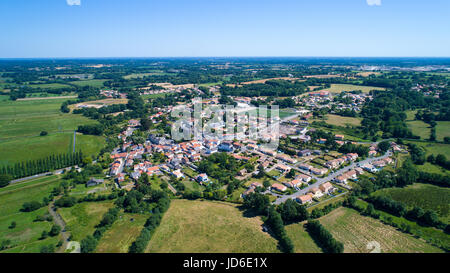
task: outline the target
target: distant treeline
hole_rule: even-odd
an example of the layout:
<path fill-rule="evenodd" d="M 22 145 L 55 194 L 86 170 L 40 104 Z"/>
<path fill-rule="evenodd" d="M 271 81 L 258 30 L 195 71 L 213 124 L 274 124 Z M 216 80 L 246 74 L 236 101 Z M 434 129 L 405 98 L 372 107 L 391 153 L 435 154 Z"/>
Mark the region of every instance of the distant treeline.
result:
<path fill-rule="evenodd" d="M 0 174 L 7 174 L 11 175 L 15 179 L 19 178 L 26 177 L 42 173 L 75 165 L 80 164 L 82 161 L 83 155 L 81 151 L 80 152 L 63 154 L 49 156 L 43 159 L 24 161 L 26 162 L 17 163 L 12 166 L 5 166 L 0 169 Z"/>

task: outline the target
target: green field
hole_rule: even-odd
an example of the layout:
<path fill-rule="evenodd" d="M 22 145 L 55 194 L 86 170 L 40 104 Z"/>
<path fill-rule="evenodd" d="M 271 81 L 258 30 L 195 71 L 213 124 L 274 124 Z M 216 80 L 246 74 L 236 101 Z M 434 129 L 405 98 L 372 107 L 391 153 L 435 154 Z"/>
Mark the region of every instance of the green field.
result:
<path fill-rule="evenodd" d="M 330 114 L 329 113 L 326 117 L 326 123 L 333 125 L 339 126 L 343 126 L 344 127 L 348 125 L 355 126 L 360 126 L 361 124 L 361 118 L 346 117 Z"/>
<path fill-rule="evenodd" d="M 104 87 L 103 84 L 103 83 L 108 80 L 105 79 L 95 79 L 91 80 L 87 80 L 73 81 L 69 83 L 82 87 L 85 86 L 90 86 L 98 88 L 100 88 Z"/>
<path fill-rule="evenodd" d="M 428 140 L 430 137 L 430 133 L 431 129 L 430 125 L 422 121 L 418 120 L 413 120 L 415 121 L 407 121 L 406 123 L 408 127 L 412 132 L 414 135 L 421 136 L 419 137 L 423 140 Z"/>
<path fill-rule="evenodd" d="M 360 90 L 364 93 L 368 93 L 372 90 L 385 90 L 385 88 L 376 87 L 368 86 L 363 86 L 348 84 L 331 84 L 331 87 L 320 91 L 327 91 L 331 93 L 340 93 L 344 91 L 355 91 Z"/>
<path fill-rule="evenodd" d="M 72 146 L 73 132 L 79 125 L 91 124 L 95 124 L 96 122 L 80 115 L 64 114 L 60 112 L 60 106 L 64 99 L 54 99 L 52 100 L 24 101 L 0 101 L 0 148 L 3 156 L 0 160 L 0 165 L 12 163 L 29 159 L 34 159 L 57 153 L 68 153 Z M 77 135 L 77 150 L 81 149 L 87 154 L 95 154 L 100 150 L 104 143 L 103 137 Z M 50 134 L 43 137 L 39 136 L 41 131 L 46 131 Z"/>
<path fill-rule="evenodd" d="M 450 219 L 450 189 L 427 184 L 416 184 L 403 188 L 395 188 L 383 189 L 378 191 L 373 194 L 376 195 L 386 195 L 397 201 L 401 202 L 408 206 L 409 209 L 416 206 L 429 210 L 433 210 L 437 212 L 440 217 L 448 223 Z"/>
<path fill-rule="evenodd" d="M 29 84 L 28 86 L 32 88 L 50 89 L 56 89 L 67 88 L 71 88 L 71 86 L 64 84 L 56 83 L 52 83 L 50 84 Z"/>
<path fill-rule="evenodd" d="M 9 252 L 34 253 L 39 252 L 41 246 L 51 244 L 55 245 L 60 240 L 59 236 L 52 237 L 42 240 L 38 240 L 44 230 L 49 231 L 53 223 L 49 222 L 34 222 L 37 216 L 48 213 L 48 207 L 44 207 L 32 212 L 19 212 L 24 202 L 35 201 L 41 202 L 44 197 L 49 195 L 52 189 L 58 185 L 60 181 L 58 177 L 54 176 L 47 176 L 33 180 L 11 185 L 4 188 L 0 189 L 0 241 L 6 240 L 10 240 L 13 247 L 2 252 Z M 8 229 L 12 221 L 16 221 L 17 225 L 14 229 Z"/>
<path fill-rule="evenodd" d="M 161 223 L 153 235 L 146 252 L 179 253 L 193 252 L 194 253 L 240 253 L 247 252 L 251 253 L 258 252 L 264 253 L 279 252 L 277 248 L 277 241 L 268 234 L 262 231 L 262 225 L 263 223 L 259 217 L 247 217 L 233 204 L 220 202 L 200 201 L 178 200 L 173 200 L 169 209 L 165 214 Z"/>
<path fill-rule="evenodd" d="M 95 229 L 95 227 L 101 220 L 103 216 L 109 209 L 113 207 L 113 201 L 105 201 L 101 202 L 88 202 L 80 203 L 70 208 L 61 208 L 57 210 L 63 218 L 67 226 L 67 228 L 73 236 L 73 241 L 80 241 L 88 235 L 92 235 Z"/>
<path fill-rule="evenodd" d="M 409 129 L 411 129 L 412 133 L 421 137 L 422 140 L 426 140 L 430 138 L 431 126 L 424 122 L 419 120 L 415 120 L 415 115 L 417 112 L 417 110 L 413 110 L 411 111 L 406 111 L 407 117 L 406 122 Z M 444 137 L 450 137 L 450 121 L 437 121 L 436 130 L 436 139 L 439 141 L 443 141 Z"/>
<path fill-rule="evenodd" d="M 450 175 L 450 170 L 446 170 L 446 169 L 440 166 L 433 164 L 430 163 L 426 161 L 424 165 L 416 165 L 417 169 L 421 171 L 432 173 L 434 173 L 446 175 Z"/>
<path fill-rule="evenodd" d="M 386 253 L 430 253 L 443 252 L 438 248 L 434 247 L 423 241 L 415 238 L 412 236 L 401 232 L 390 226 L 386 225 L 379 221 L 370 217 L 362 216 L 356 211 L 352 209 L 342 207 L 333 211 L 327 215 L 320 218 L 320 221 L 325 228 L 332 233 L 334 238 L 344 244 L 344 252 L 349 253 L 366 253 L 371 252 L 366 247 L 369 242 L 374 241 L 378 242 L 381 247 L 381 252 Z"/>
<path fill-rule="evenodd" d="M 321 253 L 322 251 L 317 245 L 311 237 L 304 227 L 304 223 L 298 223 L 285 226 L 286 231 L 288 236 L 292 241 L 294 245 L 294 249 L 296 253 Z"/>
<path fill-rule="evenodd" d="M 450 121 L 437 121 L 436 130 L 436 136 L 438 141 L 443 141 L 444 137 L 450 137 Z"/>
<path fill-rule="evenodd" d="M 411 141 L 406 141 L 406 143 L 413 143 L 418 145 L 419 146 L 423 147 L 426 151 L 427 156 L 431 154 L 436 155 L 441 154 L 445 155 L 449 155 L 450 153 L 450 144 L 436 143 L 429 142 Z"/>
<path fill-rule="evenodd" d="M 145 223 L 149 216 L 144 214 L 133 214 L 123 213 L 120 217 L 105 233 L 102 237 L 96 249 L 96 253 L 127 253 L 129 247 L 136 239 L 139 235 Z"/>
<path fill-rule="evenodd" d="M 5 141 L 0 141 L 0 147 L 3 156 L 0 159 L 0 166 L 5 165 L 9 165 L 26 160 L 34 160 L 44 158 L 51 155 L 58 154 L 68 153 L 73 151 L 73 133 L 55 133 L 44 137 L 38 136 L 4 140 Z M 104 137 L 87 135 L 77 134 L 76 141 L 76 151 L 81 150 L 85 156 L 96 155 L 101 149 L 105 143 Z"/>

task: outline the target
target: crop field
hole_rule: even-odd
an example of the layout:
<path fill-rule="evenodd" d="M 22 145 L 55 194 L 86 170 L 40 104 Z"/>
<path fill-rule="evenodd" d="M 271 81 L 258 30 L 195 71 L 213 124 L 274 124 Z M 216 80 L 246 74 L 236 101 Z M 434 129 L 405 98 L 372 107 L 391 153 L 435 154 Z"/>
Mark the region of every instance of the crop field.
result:
<path fill-rule="evenodd" d="M 57 83 L 45 84 L 32 83 L 28 85 L 28 86 L 32 88 L 51 89 L 69 88 L 71 88 L 71 86 L 70 85 Z"/>
<path fill-rule="evenodd" d="M 45 130 L 50 133 L 73 130 L 77 128 L 79 124 L 92 124 L 96 122 L 79 115 L 64 114 L 60 112 L 60 106 L 64 100 L 54 99 L 56 100 L 22 101 L 2 101 L 0 104 L 0 141 L 9 138 L 26 137 L 39 135 L 40 132 Z"/>
<path fill-rule="evenodd" d="M 330 114 L 328 115 L 327 116 L 326 123 L 338 126 L 342 126 L 344 127 L 347 125 L 356 126 L 360 126 L 361 124 L 361 118 L 346 117 Z"/>
<path fill-rule="evenodd" d="M 258 217 L 247 217 L 238 209 L 236 205 L 221 202 L 179 200 L 173 200 L 169 209 L 165 214 L 161 223 L 152 237 L 150 241 L 146 252 L 173 253 L 184 253 L 188 252 L 199 253 L 238 253 L 247 252 L 251 253 L 258 252 L 264 253 L 271 252 L 280 252 L 277 248 L 277 241 L 267 233 L 262 231 L 262 220 Z"/>
<path fill-rule="evenodd" d="M 416 184 L 403 188 L 395 188 L 383 189 L 378 191 L 373 194 L 378 195 L 386 195 L 397 201 L 402 202 L 410 208 L 417 206 L 422 208 L 436 211 L 440 217 L 448 223 L 450 219 L 450 189 L 427 184 Z"/>
<path fill-rule="evenodd" d="M 40 136 L 26 137 L 1 141 L 0 142 L 0 147 L 3 156 L 0 159 L 0 166 L 9 165 L 26 160 L 34 160 L 44 158 L 51 155 L 68 153 L 73 151 L 73 133 L 56 133 L 45 136 Z M 97 154 L 101 149 L 105 143 L 104 137 L 87 135 L 77 134 L 76 141 L 76 151 L 82 150 L 83 154 L 87 156 Z"/>
<path fill-rule="evenodd" d="M 113 105 L 120 104 L 126 104 L 128 103 L 128 99 L 103 99 L 101 100 L 89 101 L 72 105 L 69 105 L 69 109 L 73 110 L 74 109 L 80 108 L 80 106 L 84 106 L 91 107 L 99 108 L 103 106 Z"/>
<path fill-rule="evenodd" d="M 19 212 L 24 202 L 37 201 L 41 202 L 44 197 L 49 195 L 52 189 L 58 185 L 61 180 L 56 176 L 36 178 L 35 180 L 14 184 L 1 189 L 0 190 L 0 240 L 10 240 L 12 247 L 3 251 L 6 252 L 34 253 L 39 252 L 41 246 L 51 244 L 55 245 L 60 240 L 59 236 L 49 237 L 43 240 L 39 240 L 43 231 L 49 231 L 53 223 L 51 222 L 34 222 L 37 216 L 46 214 L 48 211 L 48 207 L 44 207 L 32 212 Z M 8 227 L 14 220 L 16 223 L 16 227 L 12 229 Z"/>
<path fill-rule="evenodd" d="M 4 165 L 31 159 L 35 159 L 45 157 L 52 154 L 65 153 L 69 152 L 72 146 L 73 136 L 73 132 L 79 125 L 94 124 L 97 122 L 79 115 L 66 114 L 60 113 L 60 106 L 64 99 L 51 99 L 47 100 L 13 101 L 0 101 L 0 149 L 3 155 L 0 161 L 0 165 Z M 78 135 L 76 149 L 81 149 L 87 154 L 93 154 L 98 152 L 104 144 L 104 139 L 96 136 Z M 39 136 L 41 131 L 48 131 L 48 136 Z"/>
<path fill-rule="evenodd" d="M 333 211 L 324 217 L 320 218 L 320 222 L 332 233 L 334 238 L 344 244 L 344 252 L 351 253 L 367 253 L 371 251 L 366 248 L 369 242 L 374 241 L 378 242 L 381 247 L 381 252 L 386 253 L 399 253 L 414 252 L 412 253 L 443 252 L 439 249 L 421 240 L 417 239 L 412 236 L 403 233 L 390 226 L 386 225 L 381 222 L 370 217 L 362 216 L 355 210 L 342 207 Z"/>
<path fill-rule="evenodd" d="M 108 81 L 105 79 L 94 79 L 90 80 L 84 80 L 69 82 L 74 85 L 82 87 L 86 86 L 90 86 L 98 88 L 102 88 L 105 81 Z"/>
<path fill-rule="evenodd" d="M 136 239 L 139 235 L 145 223 L 149 216 L 145 214 L 135 214 L 123 213 L 120 217 L 103 236 L 100 241 L 96 249 L 96 253 L 127 253 L 129 247 Z"/>
<path fill-rule="evenodd" d="M 294 245 L 294 249 L 296 253 L 320 253 L 322 252 L 321 248 L 317 246 L 317 245 L 311 237 L 304 227 L 304 223 L 296 223 L 285 226 L 286 231 L 288 236 L 292 241 Z"/>
<path fill-rule="evenodd" d="M 57 210 L 63 218 L 66 223 L 68 229 L 72 235 L 74 241 L 80 241 L 88 235 L 92 235 L 95 229 L 95 227 L 101 220 L 103 216 L 109 209 L 113 207 L 113 201 L 105 201 L 101 202 L 86 202 L 77 204 L 70 208 L 61 208 Z"/>
<path fill-rule="evenodd" d="M 364 93 L 368 93 L 372 90 L 385 90 L 385 88 L 376 87 L 368 86 L 363 86 L 347 84 L 331 84 L 331 87 L 320 91 L 327 91 L 331 93 L 340 93 L 344 91 L 355 91 L 360 90 Z"/>
<path fill-rule="evenodd" d="M 422 226 L 417 223 L 402 217 L 398 217 L 383 211 L 379 210 L 374 210 L 380 215 L 380 219 L 387 219 L 398 226 L 405 225 L 409 225 L 411 228 L 411 233 L 415 236 L 425 240 L 428 242 L 433 242 L 444 247 L 449 248 L 450 246 L 450 237 L 441 230 L 432 227 L 428 227 Z M 357 205 L 363 209 L 367 208 L 368 203 L 362 200 L 357 199 Z"/>

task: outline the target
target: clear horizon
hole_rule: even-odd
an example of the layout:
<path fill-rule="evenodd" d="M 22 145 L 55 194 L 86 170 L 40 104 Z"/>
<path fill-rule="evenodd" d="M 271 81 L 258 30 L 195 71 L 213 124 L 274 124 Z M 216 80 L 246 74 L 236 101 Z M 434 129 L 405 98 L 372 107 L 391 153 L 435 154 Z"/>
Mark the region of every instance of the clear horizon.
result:
<path fill-rule="evenodd" d="M 84 58 L 230 58 L 273 57 L 362 58 L 366 57 L 383 58 L 450 58 L 450 35 L 446 35 L 450 26 L 448 18 L 450 2 L 443 0 L 349 0 L 343 1 L 323 0 L 311 1 L 289 0 L 227 0 L 193 0 L 188 2 L 180 0 L 158 1 L 131 0 L 127 1 L 113 0 L 44 0 L 38 1 L 16 0 L 2 0 L 0 4 L 0 30 L 6 38 L 0 45 L 0 59 L 59 58 L 69 59 Z"/>

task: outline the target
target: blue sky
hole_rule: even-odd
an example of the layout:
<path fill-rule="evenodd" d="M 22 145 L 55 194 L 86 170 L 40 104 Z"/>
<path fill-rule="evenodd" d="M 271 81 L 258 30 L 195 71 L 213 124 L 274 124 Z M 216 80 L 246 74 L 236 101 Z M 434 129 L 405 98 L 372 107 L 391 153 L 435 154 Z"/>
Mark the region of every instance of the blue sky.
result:
<path fill-rule="evenodd" d="M 177 56 L 446 56 L 450 56 L 450 1 L 444 0 L 230 0 L 0 0 L 0 58 L 59 57 L 154 57 Z"/>

